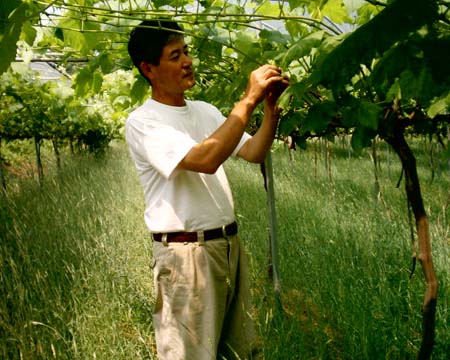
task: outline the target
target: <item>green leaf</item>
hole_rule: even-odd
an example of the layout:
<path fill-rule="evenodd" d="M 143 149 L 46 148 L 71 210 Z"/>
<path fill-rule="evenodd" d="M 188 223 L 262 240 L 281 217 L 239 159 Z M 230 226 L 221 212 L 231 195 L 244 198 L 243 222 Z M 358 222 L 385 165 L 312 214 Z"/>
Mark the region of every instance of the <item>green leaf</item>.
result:
<path fill-rule="evenodd" d="M 378 123 L 382 115 L 382 108 L 375 104 L 371 102 L 364 100 L 356 100 L 350 108 L 348 108 L 344 116 L 343 122 L 348 124 L 351 126 L 358 126 L 360 125 L 366 128 L 376 130 L 378 127 Z"/>
<path fill-rule="evenodd" d="M 399 80 L 399 84 L 401 89 L 402 97 L 404 99 L 415 98 L 415 96 L 417 92 L 416 87 L 417 87 L 416 82 L 416 78 L 414 74 L 411 70 L 407 69 L 401 73 Z"/>
<path fill-rule="evenodd" d="M 301 148 L 301 149 L 306 150 L 307 146 L 307 137 L 305 136 L 295 136 L 294 139 L 295 144 Z"/>
<path fill-rule="evenodd" d="M 1 1 L 0 4 L 0 34 L 2 34 L 6 33 L 6 29 L 8 29 L 9 21 L 8 19 L 13 15 L 14 11 L 15 10 L 19 8 L 19 7 L 24 5 L 21 0 L 9 0 L 7 1 Z"/>
<path fill-rule="evenodd" d="M 269 16 L 275 16 L 275 17 L 279 16 L 281 11 L 279 5 L 276 3 L 274 3 L 269 0 L 266 0 L 262 2 L 262 4 L 256 9 L 256 14 L 260 15 Z"/>
<path fill-rule="evenodd" d="M 416 95 L 415 97 L 423 107 L 428 107 L 431 100 L 435 95 L 435 91 L 437 87 L 433 80 L 432 74 L 428 66 L 423 66 L 420 70 L 419 74 L 417 75 L 416 86 Z"/>
<path fill-rule="evenodd" d="M 77 76 L 75 77 L 74 84 L 75 91 L 77 96 L 82 97 L 86 95 L 90 92 L 92 83 L 93 75 L 92 71 L 91 71 L 90 67 L 86 66 L 78 72 Z"/>
<path fill-rule="evenodd" d="M 101 72 L 97 71 L 95 71 L 93 75 L 92 82 L 92 87 L 91 85 L 92 91 L 94 94 L 99 93 L 101 89 L 103 81 L 103 76 Z"/>
<path fill-rule="evenodd" d="M 114 63 L 111 54 L 108 52 L 103 52 L 99 57 L 98 61 L 102 71 L 103 71 L 104 74 L 107 74 L 111 72 L 114 67 Z"/>
<path fill-rule="evenodd" d="M 55 28 L 54 33 L 55 37 L 60 40 L 63 41 L 64 41 L 64 35 L 63 31 L 60 27 L 56 27 L 58 28 Z"/>
<path fill-rule="evenodd" d="M 406 38 L 413 32 L 419 29 L 426 24 L 430 24 L 437 19 L 437 10 L 436 1 L 412 0 L 396 0 L 391 3 L 370 21 L 354 31 L 340 44 L 330 52 L 320 57 L 311 76 L 311 80 L 316 84 L 320 83 L 327 86 L 331 86 L 340 91 L 344 90 L 345 85 L 350 83 L 353 76 L 359 72 L 362 64 L 367 64 L 368 68 L 375 57 L 389 49 L 393 44 Z"/>
<path fill-rule="evenodd" d="M 296 42 L 292 45 L 291 45 L 282 58 L 281 63 L 281 67 L 287 67 L 292 61 L 297 60 L 305 56 L 310 54 L 312 49 L 318 47 L 322 42 L 324 37 L 325 31 L 317 31 Z"/>
<path fill-rule="evenodd" d="M 349 23 L 353 22 L 349 15 L 346 7 L 342 0 L 328 0 L 322 9 L 322 16 L 328 16 L 332 21 L 336 23 L 341 24 L 345 22 Z"/>
<path fill-rule="evenodd" d="M 358 18 L 357 19 L 357 23 L 359 24 L 363 24 L 367 22 L 373 18 L 374 16 L 380 12 L 380 9 L 376 6 L 372 4 L 365 4 L 357 9 Z"/>
<path fill-rule="evenodd" d="M 296 83 L 292 84 L 283 92 L 278 101 L 278 106 L 283 109 L 287 109 L 291 106 L 292 107 L 299 107 L 303 105 L 303 97 L 306 91 L 308 90 L 309 86 L 306 81 Z"/>
<path fill-rule="evenodd" d="M 448 93 L 445 93 L 440 97 L 434 101 L 426 111 L 428 115 L 432 118 L 440 114 L 446 114 L 450 113 L 450 91 L 446 92 Z"/>
<path fill-rule="evenodd" d="M 239 32 L 236 36 L 236 40 L 234 44 L 235 48 L 242 54 L 244 54 L 251 58 L 253 58 L 259 54 L 261 50 L 255 34 L 246 32 Z"/>
<path fill-rule="evenodd" d="M 337 106 L 335 102 L 329 101 L 325 101 L 320 103 L 314 104 L 309 110 L 307 115 L 301 128 L 301 134 L 305 134 L 307 132 L 311 132 L 317 134 L 319 134 L 325 131 L 332 119 L 336 116 L 337 110 Z"/>
<path fill-rule="evenodd" d="M 100 26 L 96 23 L 89 21 L 83 21 L 67 17 L 63 17 L 59 25 L 63 30 L 64 41 L 66 46 L 78 51 L 83 55 L 87 54 L 91 51 L 95 49 L 104 35 L 100 31 Z"/>
<path fill-rule="evenodd" d="M 424 59 L 433 73 L 434 82 L 444 87 L 448 88 L 450 85 L 450 35 L 447 31 L 447 34 L 438 38 L 434 37 L 425 37 L 421 45 L 421 49 L 423 50 Z"/>
<path fill-rule="evenodd" d="M 190 3 L 192 1 L 188 0 L 154 0 L 150 3 L 157 8 L 160 8 L 164 6 L 171 6 L 175 8 L 180 7 L 181 7 Z"/>
<path fill-rule="evenodd" d="M 280 120 L 280 122 L 278 130 L 281 135 L 290 135 L 298 126 L 300 124 L 304 121 L 304 115 L 300 112 L 294 112 L 292 111 L 283 116 Z"/>
<path fill-rule="evenodd" d="M 289 5 L 291 10 L 293 10 L 299 7 L 304 6 L 310 2 L 311 1 L 299 0 L 288 0 Z"/>
<path fill-rule="evenodd" d="M 113 70 L 114 66 L 113 60 L 109 51 L 104 51 L 94 58 L 89 62 L 89 65 L 92 71 L 98 70 L 103 72 L 103 74 L 107 74 L 111 72 Z"/>
<path fill-rule="evenodd" d="M 384 97 L 386 92 L 390 89 L 393 84 L 393 82 L 397 80 L 401 72 L 410 67 L 411 60 L 413 59 L 414 55 L 413 49 L 405 43 L 401 43 L 386 51 L 383 55 L 375 64 L 369 78 L 370 83 L 374 88 L 378 95 L 382 98 Z"/>
<path fill-rule="evenodd" d="M 364 148 L 369 147 L 371 144 L 372 139 L 376 136 L 376 132 L 370 129 L 366 128 L 362 126 L 358 126 L 355 130 L 352 135 L 351 142 L 352 147 L 356 152 L 360 151 Z"/>
<path fill-rule="evenodd" d="M 23 25 L 22 30 L 22 34 L 21 36 L 24 41 L 29 45 L 32 46 L 36 37 L 37 33 L 36 29 L 35 29 L 29 21 L 26 21 Z"/>
<path fill-rule="evenodd" d="M 28 4 L 15 0 L 10 1 L 2 1 L 0 5 L 0 74 L 6 71 L 9 67 L 11 63 L 15 58 L 17 49 L 17 42 L 19 39 L 21 32 L 23 23 L 27 20 L 26 16 L 26 12 L 28 8 Z"/>
<path fill-rule="evenodd" d="M 211 56 L 215 61 L 220 61 L 222 56 L 223 40 L 221 39 L 219 43 L 216 39 L 201 38 L 200 40 L 194 39 L 198 41 L 194 45 L 200 57 L 206 57 L 208 60 Z"/>
<path fill-rule="evenodd" d="M 359 123 L 364 126 L 370 129 L 376 130 L 378 128 L 378 124 L 381 118 L 383 113 L 383 109 L 374 103 L 363 100 L 357 110 L 356 113 L 360 121 Z"/>
<path fill-rule="evenodd" d="M 139 103 L 143 101 L 146 97 L 148 95 L 149 89 L 149 84 L 147 80 L 143 77 L 142 76 L 138 76 L 133 84 L 130 94 L 132 102 L 134 103 L 135 102 Z"/>
<path fill-rule="evenodd" d="M 285 24 L 286 29 L 290 35 L 294 38 L 298 38 L 307 34 L 310 32 L 309 28 L 299 21 L 287 20 L 286 19 Z"/>
<path fill-rule="evenodd" d="M 386 95 L 386 100 L 390 102 L 394 100 L 395 99 L 402 99 L 402 95 L 400 83 L 399 84 L 398 78 L 392 85 L 388 91 Z"/>
<path fill-rule="evenodd" d="M 279 31 L 275 30 L 268 30 L 264 29 L 259 32 L 259 37 L 270 42 L 273 42 L 277 44 L 286 44 L 288 43 L 290 38 L 288 35 L 284 34 Z"/>

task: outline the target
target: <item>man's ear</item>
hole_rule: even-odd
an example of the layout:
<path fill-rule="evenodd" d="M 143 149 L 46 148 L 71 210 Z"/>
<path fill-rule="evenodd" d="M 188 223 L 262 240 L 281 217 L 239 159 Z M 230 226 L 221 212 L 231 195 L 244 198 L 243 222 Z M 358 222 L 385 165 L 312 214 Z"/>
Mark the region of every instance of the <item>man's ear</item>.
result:
<path fill-rule="evenodd" d="M 143 74 L 150 79 L 151 79 L 153 74 L 152 73 L 152 66 L 148 62 L 142 61 L 140 64 L 140 68 Z"/>

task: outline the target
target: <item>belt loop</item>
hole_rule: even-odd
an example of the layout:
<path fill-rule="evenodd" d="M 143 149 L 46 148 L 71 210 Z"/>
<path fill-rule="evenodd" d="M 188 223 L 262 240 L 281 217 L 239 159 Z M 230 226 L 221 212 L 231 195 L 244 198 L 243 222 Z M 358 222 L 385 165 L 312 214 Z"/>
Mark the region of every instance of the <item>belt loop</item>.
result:
<path fill-rule="evenodd" d="M 204 232 L 202 231 L 198 231 L 197 234 L 197 239 L 199 246 L 203 246 L 205 243 L 204 236 Z"/>
<path fill-rule="evenodd" d="M 167 233 L 163 233 L 162 235 L 162 239 L 161 239 L 164 246 L 168 246 L 167 237 Z"/>

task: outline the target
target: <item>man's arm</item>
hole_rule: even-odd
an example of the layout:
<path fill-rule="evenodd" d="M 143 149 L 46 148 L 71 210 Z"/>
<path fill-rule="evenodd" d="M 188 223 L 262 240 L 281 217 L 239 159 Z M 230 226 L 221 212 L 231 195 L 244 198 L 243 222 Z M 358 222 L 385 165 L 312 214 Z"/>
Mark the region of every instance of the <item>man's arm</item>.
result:
<path fill-rule="evenodd" d="M 279 115 L 276 108 L 270 108 L 265 104 L 264 113 L 264 117 L 261 126 L 257 131 L 242 147 L 238 152 L 238 156 L 252 163 L 260 163 L 264 162 L 267 152 L 270 148 L 274 139 L 278 122 Z"/>
<path fill-rule="evenodd" d="M 260 163 L 264 162 L 267 152 L 271 146 L 276 133 L 280 112 L 280 110 L 276 104 L 279 97 L 289 84 L 288 79 L 284 77 L 283 81 L 272 86 L 272 90 L 267 93 L 265 101 L 263 122 L 258 130 L 242 147 L 239 151 L 238 156 L 250 162 L 256 163 Z"/>
<path fill-rule="evenodd" d="M 223 124 L 211 135 L 206 139 L 193 147 L 178 165 L 177 169 L 187 170 L 205 173 L 215 173 L 218 168 L 233 152 L 240 140 L 255 108 L 265 98 L 268 88 L 284 81 L 279 68 L 272 65 L 264 65 L 252 72 L 244 96 L 235 106 Z M 265 128 L 264 133 L 274 131 L 269 124 Z"/>

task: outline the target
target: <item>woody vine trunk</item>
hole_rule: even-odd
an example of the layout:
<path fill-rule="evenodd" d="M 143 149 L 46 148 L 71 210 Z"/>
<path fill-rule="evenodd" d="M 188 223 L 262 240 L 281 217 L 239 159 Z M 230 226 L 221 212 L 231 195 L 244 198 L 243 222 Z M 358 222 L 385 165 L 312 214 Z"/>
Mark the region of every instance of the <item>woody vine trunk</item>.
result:
<path fill-rule="evenodd" d="M 431 358 L 434 343 L 435 329 L 435 321 L 438 287 L 438 281 L 434 269 L 432 259 L 428 218 L 424 207 L 417 170 L 416 159 L 407 142 L 402 131 L 395 131 L 385 139 L 393 148 L 400 158 L 402 163 L 404 174 L 405 186 L 408 202 L 414 214 L 418 239 L 418 259 L 421 263 L 426 283 L 426 288 L 422 310 L 422 317 L 423 329 L 421 347 L 417 358 L 421 360 Z"/>

